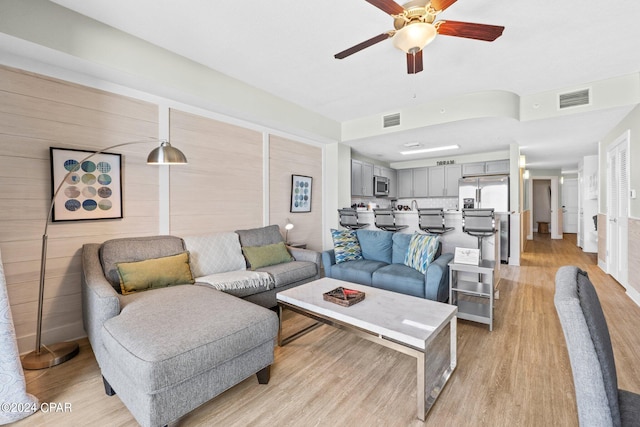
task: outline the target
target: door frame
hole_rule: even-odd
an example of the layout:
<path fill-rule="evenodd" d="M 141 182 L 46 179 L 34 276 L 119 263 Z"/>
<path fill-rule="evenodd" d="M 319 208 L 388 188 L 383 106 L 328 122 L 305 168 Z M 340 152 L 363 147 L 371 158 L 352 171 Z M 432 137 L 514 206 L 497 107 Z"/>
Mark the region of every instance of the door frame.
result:
<path fill-rule="evenodd" d="M 627 185 L 630 185 L 630 130 L 627 129 L 607 147 L 606 172 L 606 180 L 607 198 L 606 202 L 607 214 L 606 260 L 607 272 L 626 289 L 629 290 L 628 281 L 628 240 L 625 253 L 621 255 L 617 249 L 625 245 L 620 245 L 620 238 L 629 239 L 625 233 L 620 233 L 620 225 L 617 220 L 621 217 L 619 211 L 613 220 L 610 218 L 611 214 L 611 195 L 609 190 L 612 183 L 609 182 L 610 176 L 611 153 L 615 151 L 617 155 L 620 148 L 623 144 L 626 151 L 626 177 Z M 616 236 L 618 236 L 616 243 L 618 247 L 615 252 L 618 258 L 615 268 L 612 259 L 612 240 L 613 233 L 611 228 L 616 227 Z M 629 218 L 629 212 L 630 196 L 628 192 L 623 196 L 627 198 L 627 210 L 625 218 L 627 222 Z"/>
<path fill-rule="evenodd" d="M 563 237 L 562 230 L 558 230 L 559 221 L 558 212 L 559 203 L 558 202 L 558 186 L 559 180 L 558 176 L 531 176 L 528 181 L 528 205 L 531 211 L 531 214 L 529 220 L 529 230 L 531 230 L 531 236 L 527 236 L 527 240 L 533 240 L 533 180 L 550 180 L 551 198 L 551 206 L 550 225 L 551 239 L 562 239 Z"/>

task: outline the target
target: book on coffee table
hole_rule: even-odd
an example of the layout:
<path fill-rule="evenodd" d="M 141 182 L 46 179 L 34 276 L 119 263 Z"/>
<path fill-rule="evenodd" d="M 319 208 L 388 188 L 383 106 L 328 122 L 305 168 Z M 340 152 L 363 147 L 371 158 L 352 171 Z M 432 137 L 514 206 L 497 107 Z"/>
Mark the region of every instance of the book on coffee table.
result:
<path fill-rule="evenodd" d="M 365 298 L 365 293 L 360 291 L 346 288 L 342 287 L 339 287 L 323 294 L 323 299 L 346 307 L 353 305 L 361 301 Z"/>

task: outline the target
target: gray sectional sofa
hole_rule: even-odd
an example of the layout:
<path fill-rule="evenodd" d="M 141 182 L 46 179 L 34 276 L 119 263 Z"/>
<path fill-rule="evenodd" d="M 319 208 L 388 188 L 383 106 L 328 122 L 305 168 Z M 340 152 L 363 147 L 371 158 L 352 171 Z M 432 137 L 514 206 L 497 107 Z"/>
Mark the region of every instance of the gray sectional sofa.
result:
<path fill-rule="evenodd" d="M 448 264 L 453 260 L 453 253 L 441 253 L 441 244 L 435 257 L 424 274 L 417 270 L 404 264 L 412 235 L 379 230 L 360 229 L 355 232 L 360 246 L 363 259 L 337 263 L 334 249 L 322 252 L 325 276 L 337 279 L 361 284 L 442 302 L 447 302 L 449 293 L 448 272 Z"/>
<path fill-rule="evenodd" d="M 158 236 L 117 239 L 98 244 L 84 244 L 82 256 L 83 263 L 82 292 L 84 326 L 102 374 L 107 395 L 117 394 L 141 426 L 160 426 L 169 424 L 234 385 L 256 373 L 259 383 L 268 383 L 279 319 L 273 310 L 276 292 L 320 277 L 320 256 L 318 252 L 294 248 L 282 252 L 282 239 L 277 225 L 255 229 L 188 237 Z"/>

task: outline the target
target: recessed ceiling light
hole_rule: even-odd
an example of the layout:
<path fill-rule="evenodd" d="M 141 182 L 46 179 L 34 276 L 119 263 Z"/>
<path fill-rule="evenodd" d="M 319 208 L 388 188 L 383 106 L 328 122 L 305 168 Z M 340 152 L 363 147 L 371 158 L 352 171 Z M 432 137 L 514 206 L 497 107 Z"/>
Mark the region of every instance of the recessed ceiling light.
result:
<path fill-rule="evenodd" d="M 399 153 L 403 155 L 418 154 L 432 152 L 448 150 L 459 149 L 459 145 L 448 145 L 450 146 L 445 146 L 428 148 L 413 150 L 406 151 L 402 151 Z"/>

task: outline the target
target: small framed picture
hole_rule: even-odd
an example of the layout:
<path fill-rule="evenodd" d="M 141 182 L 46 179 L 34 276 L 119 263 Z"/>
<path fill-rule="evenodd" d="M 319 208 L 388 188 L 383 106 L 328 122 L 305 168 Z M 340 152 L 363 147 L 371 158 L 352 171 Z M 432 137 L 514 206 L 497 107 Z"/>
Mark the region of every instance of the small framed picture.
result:
<path fill-rule="evenodd" d="M 479 249 L 466 248 L 462 248 L 456 247 L 454 257 L 454 263 L 475 265 L 479 265 Z"/>
<path fill-rule="evenodd" d="M 96 152 L 89 151 L 50 147 L 52 198 L 54 202 L 52 214 L 52 221 L 66 221 L 123 218 L 122 202 L 122 182 L 121 155 L 109 153 L 91 154 Z"/>
<path fill-rule="evenodd" d="M 312 194 L 312 177 L 299 175 L 292 175 L 291 201 L 290 212 L 311 212 Z"/>

